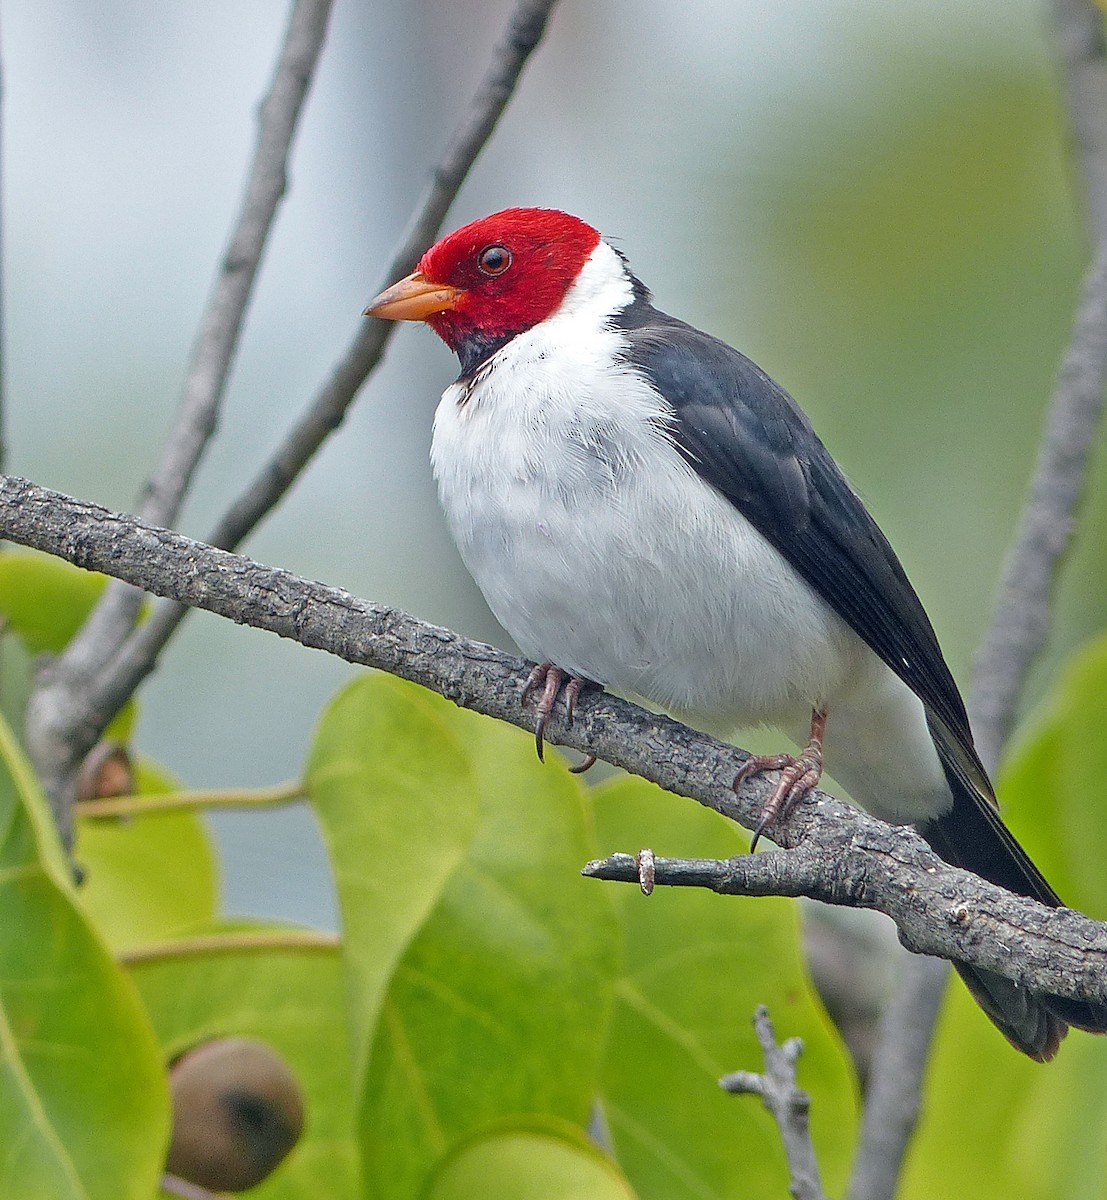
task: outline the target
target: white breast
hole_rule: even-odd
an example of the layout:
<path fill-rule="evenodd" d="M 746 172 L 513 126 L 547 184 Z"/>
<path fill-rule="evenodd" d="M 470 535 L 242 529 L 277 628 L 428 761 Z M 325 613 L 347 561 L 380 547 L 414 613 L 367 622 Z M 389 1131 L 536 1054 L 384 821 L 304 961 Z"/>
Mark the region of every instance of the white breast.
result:
<path fill-rule="evenodd" d="M 650 384 L 617 359 L 622 337 L 597 318 L 629 301 L 629 285 L 614 253 L 602 243 L 558 314 L 509 342 L 471 381 L 448 388 L 436 412 L 432 457 L 443 506 L 462 555 L 494 613 L 525 654 L 678 711 L 729 723 L 782 722 L 804 714 L 842 685 L 853 669 L 861 644 L 737 511 L 682 460 L 665 433 L 671 410 Z"/>

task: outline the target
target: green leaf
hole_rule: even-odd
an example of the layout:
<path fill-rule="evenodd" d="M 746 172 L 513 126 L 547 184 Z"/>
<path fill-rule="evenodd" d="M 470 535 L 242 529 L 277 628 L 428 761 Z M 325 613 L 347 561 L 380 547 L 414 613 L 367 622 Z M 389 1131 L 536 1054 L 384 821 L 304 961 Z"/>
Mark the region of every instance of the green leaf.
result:
<path fill-rule="evenodd" d="M 566 1200 L 635 1200 L 632 1188 L 614 1164 L 573 1127 L 554 1119 L 536 1119 L 513 1126 L 506 1126 L 462 1142 L 439 1165 L 425 1193 L 425 1200 Z"/>
<path fill-rule="evenodd" d="M 797 906 L 787 899 L 723 897 L 697 888 L 658 888 L 649 898 L 626 884 L 596 884 L 617 895 L 626 935 L 626 969 L 617 986 L 602 1101 L 618 1160 L 643 1200 L 722 1200 L 786 1194 L 788 1175 L 777 1130 L 757 1099 L 723 1093 L 718 1078 L 737 1069 L 760 1071 L 764 1067 L 751 1022 L 757 1005 L 767 1005 L 779 1039 L 801 1036 L 805 1049 L 799 1061 L 799 1085 L 812 1095 L 811 1128 L 825 1185 L 830 1195 L 841 1191 L 854 1145 L 857 1096 L 853 1073 L 846 1053 L 814 994 L 802 959 Z M 594 799 L 601 852 L 634 851 L 645 845 L 670 856 L 727 858 L 748 849 L 747 835 L 722 816 L 630 777 L 596 788 Z"/>
<path fill-rule="evenodd" d="M 550 1114 L 583 1126 L 596 1088 L 618 943 L 609 896 L 578 875 L 592 848 L 583 788 L 560 764 L 538 764 L 531 737 L 456 708 L 445 700 L 388 677 L 372 676 L 349 687 L 337 704 L 359 713 L 329 745 L 352 792 L 345 798 L 315 796 L 333 853 L 349 955 L 377 959 L 378 945 L 358 934 L 375 920 L 369 904 L 392 906 L 393 921 L 384 943 L 387 984 L 366 1080 L 360 1127 L 368 1187 L 381 1200 L 418 1195 L 433 1164 L 459 1140 L 491 1121 L 522 1113 Z M 379 976 L 354 963 L 355 979 L 371 982 L 362 1004 L 377 1004 Z M 325 769 L 317 745 L 309 781 Z M 395 912 L 398 894 L 407 909 Z"/>
<path fill-rule="evenodd" d="M 360 1195 L 353 1127 L 353 1088 L 348 1030 L 343 1017 L 343 976 L 339 951 L 333 948 L 293 946 L 244 949 L 210 947 L 199 952 L 183 941 L 180 951 L 135 963 L 133 972 L 168 1061 L 198 1042 L 225 1036 L 247 1036 L 269 1043 L 288 1064 L 302 1087 L 307 1117 L 303 1138 L 270 1178 L 249 1193 L 258 1200 L 353 1200 Z M 216 934 L 262 929 L 279 933 L 277 927 L 238 922 L 218 924 L 200 932 Z"/>
<path fill-rule="evenodd" d="M 62 650 L 90 613 L 107 583 L 106 576 L 82 570 L 56 558 L 30 551 L 5 551 L 0 557 L 0 614 L 32 653 L 56 653 Z"/>
<path fill-rule="evenodd" d="M 910 1151 L 898 1197 L 902 1200 L 926 1200 L 949 1193 L 951 1179 L 956 1181 L 957 1194 L 981 1200 L 1100 1200 L 1107 1191 L 1107 1042 L 1073 1030 L 1066 1039 L 1056 1060 L 1044 1066 L 1016 1052 L 989 1023 L 956 979 L 947 996 L 929 1069 L 926 1103 Z"/>
<path fill-rule="evenodd" d="M 84 909 L 115 949 L 129 948 L 170 937 L 186 928 L 214 921 L 217 909 L 217 872 L 213 848 L 203 818 L 193 811 L 178 810 L 121 818 L 78 818 L 74 857 L 86 874 L 78 895 Z M 141 762 L 136 765 L 136 794 L 163 794 L 177 787 L 157 766 Z"/>
<path fill-rule="evenodd" d="M 79 910 L 58 839 L 32 774 L 5 723 L 0 723 L 0 970 L 0 1195 L 29 1200 L 149 1200 L 161 1171 L 168 1125 L 168 1100 L 160 1055 L 134 988 Z"/>
<path fill-rule="evenodd" d="M 342 912 L 355 1057 L 362 1064 L 395 965 L 435 905 L 449 879 L 464 858 L 476 827 L 478 803 L 474 780 L 462 745 L 424 693 L 389 676 L 365 676 L 340 691 L 324 712 L 309 757 L 304 783 L 327 843 Z"/>

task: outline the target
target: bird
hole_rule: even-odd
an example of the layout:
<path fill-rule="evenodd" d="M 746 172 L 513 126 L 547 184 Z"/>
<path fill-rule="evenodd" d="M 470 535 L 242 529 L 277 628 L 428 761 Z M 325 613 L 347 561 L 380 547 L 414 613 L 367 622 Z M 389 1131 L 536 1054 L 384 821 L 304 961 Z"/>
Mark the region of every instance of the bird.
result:
<path fill-rule="evenodd" d="M 425 322 L 459 358 L 460 374 L 444 391 L 434 416 L 431 459 L 443 512 L 461 556 L 497 620 L 534 664 L 523 694 L 538 693 L 536 731 L 540 752 L 546 722 L 561 692 L 570 717 L 582 689 L 593 684 L 642 699 L 702 728 L 776 727 L 802 747 L 801 753 L 750 757 L 733 785 L 760 771 L 781 772 L 758 833 L 819 782 L 824 765 L 857 805 L 888 822 L 913 825 L 943 860 L 1053 908 L 1062 903 L 1000 818 L 995 792 L 974 746 L 967 711 L 924 608 L 888 541 L 792 397 L 750 359 L 721 340 L 657 309 L 623 253 L 586 221 L 554 208 L 515 207 L 467 224 L 432 245 L 409 274 L 372 299 L 365 316 Z M 1035 1060 L 1051 1060 L 1070 1026 L 1107 1032 L 1107 1005 L 1035 993 L 993 972 L 955 962 L 974 999 L 1013 1046 Z"/>

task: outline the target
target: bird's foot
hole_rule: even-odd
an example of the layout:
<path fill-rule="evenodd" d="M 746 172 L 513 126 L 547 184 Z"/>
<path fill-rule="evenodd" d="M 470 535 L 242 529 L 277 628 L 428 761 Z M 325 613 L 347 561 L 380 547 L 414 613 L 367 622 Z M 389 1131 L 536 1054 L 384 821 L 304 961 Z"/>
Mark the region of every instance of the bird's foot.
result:
<path fill-rule="evenodd" d="M 785 754 L 750 756 L 738 771 L 732 787 L 737 792 L 744 781 L 754 775 L 770 771 L 780 771 L 781 775 L 776 787 L 763 808 L 750 847 L 750 853 L 754 852 L 761 837 L 770 830 L 779 817 L 787 815 L 794 805 L 818 785 L 823 771 L 823 742 L 826 719 L 826 712 L 816 711 L 812 714 L 810 741 L 799 756 Z"/>
<path fill-rule="evenodd" d="M 542 689 L 536 705 L 535 740 L 539 760 L 544 762 L 544 743 L 545 731 L 560 691 L 564 687 L 566 718 L 571 725 L 574 716 L 576 704 L 583 689 L 593 682 L 582 677 L 570 675 L 550 662 L 543 662 L 532 669 L 525 683 L 521 698 L 524 704 L 538 688 Z M 572 773 L 583 773 L 596 763 L 596 756 L 590 754 L 580 763 L 570 769 Z"/>

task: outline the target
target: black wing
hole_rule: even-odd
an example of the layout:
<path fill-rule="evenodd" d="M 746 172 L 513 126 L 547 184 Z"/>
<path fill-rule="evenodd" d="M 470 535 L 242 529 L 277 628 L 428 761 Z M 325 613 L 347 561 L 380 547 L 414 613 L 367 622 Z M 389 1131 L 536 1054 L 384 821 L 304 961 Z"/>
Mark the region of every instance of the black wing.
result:
<path fill-rule="evenodd" d="M 677 447 L 700 475 L 722 493 L 783 556 L 812 588 L 922 700 L 933 723 L 948 733 L 990 795 L 987 777 L 976 756 L 965 707 L 922 605 L 890 545 L 790 395 L 744 355 L 719 340 L 658 311 L 638 299 L 621 322 L 630 345 L 627 357 L 673 405 L 676 418 L 672 433 Z"/>
<path fill-rule="evenodd" d="M 674 442 L 695 470 L 733 503 L 821 597 L 922 700 L 953 798 L 952 808 L 918 827 L 939 855 L 1006 888 L 1057 907 L 1061 901 L 1001 821 L 989 779 L 975 751 L 964 703 L 946 664 L 930 622 L 892 548 L 791 397 L 751 361 L 721 341 L 653 309 L 643 288 L 620 322 L 630 343 L 627 359 L 649 378 L 675 409 Z M 1107 1032 L 1107 1005 L 1033 995 L 999 975 L 955 963 L 977 1001 L 1015 1046 L 1040 1061 L 1052 1058 L 1068 1023 L 1096 1032 Z"/>

